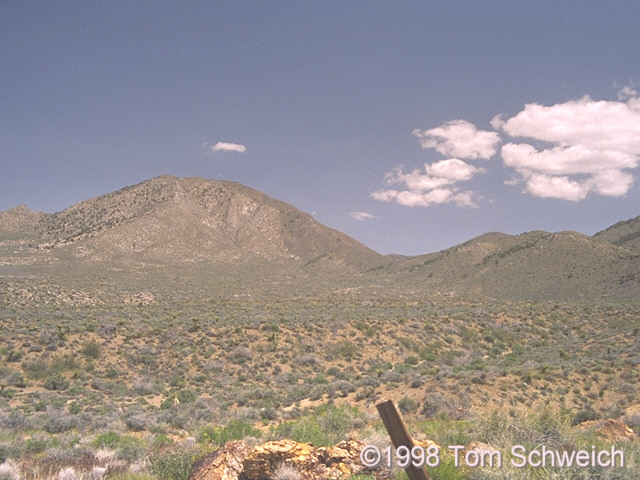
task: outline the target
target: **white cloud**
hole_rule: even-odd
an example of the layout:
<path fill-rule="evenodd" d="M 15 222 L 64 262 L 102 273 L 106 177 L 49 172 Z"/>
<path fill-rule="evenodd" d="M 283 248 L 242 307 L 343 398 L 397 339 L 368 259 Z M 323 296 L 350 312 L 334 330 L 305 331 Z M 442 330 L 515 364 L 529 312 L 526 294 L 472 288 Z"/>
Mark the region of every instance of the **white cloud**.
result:
<path fill-rule="evenodd" d="M 472 165 L 466 163 L 456 158 L 444 160 L 424 165 L 427 174 L 437 178 L 442 178 L 454 182 L 470 180 L 476 173 L 484 172 L 483 168 L 478 168 Z"/>
<path fill-rule="evenodd" d="M 426 207 L 438 204 L 453 203 L 461 207 L 472 207 L 477 206 L 473 200 L 474 194 L 470 191 L 461 192 L 458 186 L 459 182 L 468 181 L 476 174 L 484 172 L 484 169 L 476 167 L 458 159 L 452 158 L 424 165 L 424 174 L 418 168 L 408 173 L 404 173 L 402 167 L 398 167 L 395 171 L 387 173 L 385 177 L 386 183 L 390 185 L 400 184 L 404 186 L 403 190 L 393 189 L 386 189 L 375 191 L 370 195 L 377 200 L 387 202 L 392 202 L 411 207 L 419 206 Z"/>
<path fill-rule="evenodd" d="M 568 176 L 554 176 L 537 173 L 531 173 L 527 180 L 527 191 L 535 196 L 544 198 L 546 197 L 561 198 L 566 200 L 575 201 L 582 200 L 588 195 L 588 187 L 577 181 L 572 181 Z"/>
<path fill-rule="evenodd" d="M 578 201 L 584 199 L 590 193 L 606 196 L 618 197 L 627 193 L 633 182 L 633 176 L 627 171 L 640 166 L 640 103 L 637 92 L 626 86 L 618 94 L 620 101 L 595 101 L 588 97 L 548 107 L 536 104 L 527 104 L 523 111 L 505 121 L 502 116 L 496 116 L 492 121 L 492 126 L 503 131 L 510 136 L 533 139 L 536 146 L 529 143 L 506 143 L 500 150 L 505 165 L 515 169 L 525 186 L 525 191 L 535 196 Z"/>
<path fill-rule="evenodd" d="M 512 186 L 524 183 L 524 192 L 538 197 L 580 201 L 591 194 L 614 197 L 624 196 L 633 185 L 634 177 L 632 171 L 640 166 L 640 97 L 637 90 L 628 86 L 618 90 L 618 101 L 596 101 L 587 96 L 580 99 L 550 106 L 527 104 L 521 112 L 510 118 L 498 114 L 490 121 L 495 132 L 478 130 L 473 124 L 463 120 L 453 120 L 436 128 L 412 131 L 423 147 L 433 149 L 444 155 L 455 157 L 424 165 L 424 171 L 418 169 L 405 173 L 401 167 L 385 175 L 386 184 L 402 186 L 375 191 L 371 195 L 374 199 L 409 206 L 430 206 L 435 204 L 454 203 L 459 206 L 475 206 L 474 198 L 479 197 L 472 191 L 462 191 L 459 184 L 472 179 L 475 175 L 485 171 L 461 160 L 488 159 L 495 155 L 501 142 L 499 131 L 512 138 L 500 148 L 500 152 L 504 165 L 514 170 L 514 176 L 504 184 Z"/>
<path fill-rule="evenodd" d="M 436 204 L 453 203 L 461 207 L 475 207 L 476 205 L 473 199 L 473 192 L 457 192 L 452 189 L 436 189 L 426 192 L 413 191 L 383 190 L 376 191 L 371 194 L 372 198 L 380 201 L 393 202 L 406 206 L 413 207 L 419 206 L 424 207 L 429 207 Z"/>
<path fill-rule="evenodd" d="M 633 98 L 638 96 L 638 92 L 635 90 L 630 86 L 625 86 L 617 92 L 618 99 L 621 101 L 625 101 L 629 99 L 629 98 Z"/>
<path fill-rule="evenodd" d="M 366 212 L 349 212 L 349 215 L 353 218 L 359 221 L 363 221 L 376 218 L 375 217 L 375 216 Z"/>
<path fill-rule="evenodd" d="M 213 153 L 218 152 L 230 152 L 243 153 L 247 151 L 246 146 L 239 144 L 219 141 L 219 142 L 212 146 L 207 143 L 202 143 L 201 147 L 208 150 Z"/>
<path fill-rule="evenodd" d="M 433 149 L 446 156 L 468 159 L 488 159 L 494 155 L 500 140 L 498 133 L 489 131 L 480 131 L 472 124 L 463 120 L 453 120 L 438 127 L 427 130 L 415 130 L 411 133 L 420 139 L 423 148 Z"/>
<path fill-rule="evenodd" d="M 638 94 L 638 92 L 629 86 L 625 86 L 620 90 L 618 92 L 618 99 L 627 102 L 628 106 L 635 110 L 640 110 L 640 97 Z"/>

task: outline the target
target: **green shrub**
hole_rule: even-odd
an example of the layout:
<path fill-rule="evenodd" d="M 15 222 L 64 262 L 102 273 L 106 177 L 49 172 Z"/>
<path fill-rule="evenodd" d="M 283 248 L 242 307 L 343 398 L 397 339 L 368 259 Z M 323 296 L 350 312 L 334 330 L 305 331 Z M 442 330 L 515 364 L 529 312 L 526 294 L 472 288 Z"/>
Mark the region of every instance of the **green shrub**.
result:
<path fill-rule="evenodd" d="M 412 399 L 406 396 L 405 396 L 398 401 L 398 408 L 404 413 L 408 413 L 413 411 L 417 409 L 419 405 Z"/>
<path fill-rule="evenodd" d="M 326 373 L 327 375 L 332 376 L 336 376 L 341 373 L 339 368 L 335 366 L 330 366 L 332 367 L 329 367 Z"/>
<path fill-rule="evenodd" d="M 131 462 L 140 458 L 146 453 L 146 448 L 144 442 L 135 437 L 127 435 L 121 435 L 112 431 L 97 436 L 91 444 L 97 449 L 101 448 L 118 449 L 117 458 L 123 460 Z"/>
<path fill-rule="evenodd" d="M 7 363 L 11 363 L 20 361 L 22 358 L 22 352 L 13 350 L 8 350 L 10 351 L 7 351 L 5 360 Z"/>
<path fill-rule="evenodd" d="M 92 445 L 96 448 L 115 448 L 119 447 L 121 440 L 121 435 L 113 431 L 108 431 L 110 432 L 98 435 L 94 440 Z"/>
<path fill-rule="evenodd" d="M 262 432 L 251 425 L 249 423 L 238 420 L 232 420 L 227 427 L 220 427 L 208 426 L 204 427 L 198 439 L 199 442 L 206 444 L 212 443 L 220 445 L 233 440 L 241 440 L 250 437 L 260 437 Z"/>
<path fill-rule="evenodd" d="M 8 385 L 14 386 L 18 388 L 25 388 L 27 387 L 27 383 L 25 378 L 21 372 L 13 372 L 9 377 L 7 381 Z"/>
<path fill-rule="evenodd" d="M 81 366 L 76 359 L 72 356 L 67 354 L 60 357 L 54 359 L 51 363 L 51 369 L 56 372 L 69 371 L 80 370 Z"/>
<path fill-rule="evenodd" d="M 52 416 L 45 422 L 43 427 L 45 431 L 49 433 L 54 434 L 62 433 L 67 431 L 78 427 L 78 423 L 77 418 L 72 416 L 62 414 L 58 414 Z"/>
<path fill-rule="evenodd" d="M 272 430 L 271 435 L 276 438 L 288 438 L 298 442 L 311 443 L 320 446 L 327 446 L 333 443 L 326 434 L 317 422 L 307 416 L 293 421 L 282 422 Z"/>
<path fill-rule="evenodd" d="M 157 448 L 162 448 L 167 447 L 173 444 L 173 440 L 171 438 L 164 434 L 157 434 L 153 439 L 152 443 L 152 447 Z"/>
<path fill-rule="evenodd" d="M 345 359 L 350 360 L 356 355 L 358 351 L 358 347 L 352 342 L 348 340 L 344 340 L 335 346 L 335 353 L 339 356 Z"/>
<path fill-rule="evenodd" d="M 68 405 L 68 412 L 73 415 L 76 415 L 82 412 L 83 408 L 82 408 L 81 404 L 76 401 L 74 401 Z"/>
<path fill-rule="evenodd" d="M 597 420 L 601 418 L 600 414 L 590 408 L 586 408 L 579 411 L 574 415 L 571 421 L 571 425 L 577 425 L 584 422 L 593 420 Z"/>
<path fill-rule="evenodd" d="M 196 460 L 196 456 L 194 452 L 183 450 L 177 450 L 173 451 L 167 451 L 159 453 L 151 457 L 150 461 L 151 465 L 151 473 L 161 480 L 187 480 L 191 469 Z"/>
<path fill-rule="evenodd" d="M 37 380 L 42 379 L 48 376 L 50 372 L 49 371 L 48 364 L 43 360 L 38 359 L 32 362 L 26 362 L 21 365 L 23 369 L 26 373 L 29 378 Z"/>
<path fill-rule="evenodd" d="M 415 366 L 416 365 L 419 363 L 419 358 L 416 356 L 412 355 L 405 358 L 405 362 L 406 364 Z"/>
<path fill-rule="evenodd" d="M 101 349 L 100 345 L 94 342 L 90 341 L 83 346 L 82 353 L 86 358 L 93 359 L 98 359 L 101 353 Z"/>
<path fill-rule="evenodd" d="M 65 377 L 59 374 L 54 374 L 45 380 L 44 385 L 43 383 L 44 388 L 48 390 L 59 391 L 65 390 L 69 387 L 70 383 Z"/>
<path fill-rule="evenodd" d="M 117 458 L 124 461 L 131 462 L 136 460 L 142 457 L 146 453 L 146 449 L 144 444 L 141 440 L 131 437 L 123 437 L 126 441 L 121 441 L 121 444 L 117 454 Z"/>
<path fill-rule="evenodd" d="M 15 390 L 11 389 L 3 388 L 4 389 L 0 390 L 0 397 L 9 399 L 13 398 L 15 394 Z"/>
<path fill-rule="evenodd" d="M 311 414 L 295 420 L 281 423 L 272 430 L 270 436 L 278 438 L 289 438 L 299 442 L 311 443 L 317 446 L 329 446 L 343 440 L 352 427 L 354 418 L 358 416 L 357 409 L 342 408 L 331 405 L 324 405 L 319 407 Z"/>
<path fill-rule="evenodd" d="M 35 454 L 40 453 L 45 451 L 50 447 L 50 443 L 46 437 L 38 436 L 34 436 L 26 440 L 25 450 L 30 453 L 34 453 Z"/>
<path fill-rule="evenodd" d="M 189 390 L 180 390 L 175 394 L 171 395 L 164 400 L 161 405 L 161 409 L 171 409 L 174 405 L 176 396 L 180 404 L 186 404 L 195 402 L 197 398 L 196 394 Z"/>

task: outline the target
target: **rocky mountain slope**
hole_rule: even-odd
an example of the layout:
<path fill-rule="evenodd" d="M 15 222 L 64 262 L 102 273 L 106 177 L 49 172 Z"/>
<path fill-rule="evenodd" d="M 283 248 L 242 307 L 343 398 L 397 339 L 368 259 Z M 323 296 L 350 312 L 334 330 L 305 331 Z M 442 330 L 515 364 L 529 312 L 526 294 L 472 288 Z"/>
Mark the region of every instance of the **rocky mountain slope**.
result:
<path fill-rule="evenodd" d="M 488 233 L 443 251 L 414 257 L 380 255 L 346 235 L 326 227 L 292 206 L 237 183 L 163 176 L 82 202 L 55 214 L 35 213 L 23 205 L 0 213 L 0 281 L 5 280 L 6 290 L 17 282 L 28 282 L 38 299 L 46 292 L 76 289 L 66 296 L 88 298 L 100 292 L 151 292 L 200 298 L 216 295 L 262 294 L 283 297 L 302 294 L 347 292 L 364 296 L 399 295 L 433 298 L 440 296 L 463 295 L 479 298 L 539 300 L 560 299 L 634 299 L 640 294 L 640 218 L 618 223 L 592 237 L 575 232 L 530 232 L 519 235 Z"/>
<path fill-rule="evenodd" d="M 22 206 L 0 213 L 0 231 L 6 242 L 29 238 L 34 264 L 39 260 L 69 265 L 78 264 L 90 267 L 97 264 L 129 268 L 153 265 L 167 266 L 202 262 L 234 266 L 248 266 L 259 263 L 274 267 L 299 268 L 337 268 L 351 272 L 361 271 L 386 261 L 383 257 L 347 236 L 320 224 L 310 216 L 285 203 L 237 183 L 162 176 L 86 201 L 54 214 L 35 213 Z M 5 263 L 11 263 L 11 258 L 4 258 Z"/>
<path fill-rule="evenodd" d="M 499 233 L 491 233 L 479 236 L 462 244 L 437 253 L 410 258 L 394 264 L 387 269 L 401 283 L 414 286 L 422 283 L 423 288 L 431 288 L 447 294 L 462 294 L 493 298 L 532 300 L 567 299 L 577 300 L 611 298 L 635 298 L 640 291 L 640 279 L 636 273 L 640 271 L 640 255 L 631 249 L 604 241 L 601 237 L 591 237 L 572 231 L 553 233 L 535 231 L 513 236 Z"/>
<path fill-rule="evenodd" d="M 8 210 L 0 212 L 0 235 L 5 238 L 13 237 L 18 238 L 36 234 L 37 230 L 37 226 L 44 214 L 32 211 L 25 205 L 21 205 Z"/>
<path fill-rule="evenodd" d="M 629 220 L 619 222 L 612 226 L 602 231 L 595 234 L 593 238 L 614 244 L 628 249 L 636 253 L 640 253 L 640 216 L 639 216 Z"/>

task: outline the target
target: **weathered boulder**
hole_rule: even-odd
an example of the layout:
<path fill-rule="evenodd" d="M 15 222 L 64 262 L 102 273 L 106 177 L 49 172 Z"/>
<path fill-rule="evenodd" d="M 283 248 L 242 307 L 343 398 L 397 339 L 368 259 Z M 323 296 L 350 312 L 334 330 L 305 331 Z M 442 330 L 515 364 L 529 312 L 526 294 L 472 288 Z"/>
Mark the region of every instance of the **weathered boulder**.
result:
<path fill-rule="evenodd" d="M 206 455 L 195 464 L 190 473 L 189 480 L 264 480 L 271 479 L 282 464 L 292 468 L 305 480 L 332 479 L 345 478 L 366 471 L 360 461 L 360 454 L 363 444 L 354 440 L 344 441 L 329 447 L 316 447 L 307 443 L 300 443 L 290 440 L 270 441 L 252 448 L 242 441 L 231 442 L 216 451 Z"/>
<path fill-rule="evenodd" d="M 604 439 L 613 443 L 617 443 L 627 441 L 633 441 L 636 437 L 634 431 L 622 421 L 612 419 L 608 419 L 601 424 L 595 431 L 597 435 Z"/>
<path fill-rule="evenodd" d="M 237 480 L 243 469 L 243 461 L 248 455 L 251 449 L 244 441 L 234 441 L 226 444 L 219 449 L 204 456 L 193 465 L 189 478 L 191 480 Z"/>
<path fill-rule="evenodd" d="M 269 442 L 255 447 L 249 454 L 243 463 L 244 467 L 243 478 L 254 480 L 271 478 L 279 464 L 283 463 L 298 466 L 304 463 L 312 454 L 314 447 L 306 443 L 300 443 L 290 440 L 281 440 Z"/>

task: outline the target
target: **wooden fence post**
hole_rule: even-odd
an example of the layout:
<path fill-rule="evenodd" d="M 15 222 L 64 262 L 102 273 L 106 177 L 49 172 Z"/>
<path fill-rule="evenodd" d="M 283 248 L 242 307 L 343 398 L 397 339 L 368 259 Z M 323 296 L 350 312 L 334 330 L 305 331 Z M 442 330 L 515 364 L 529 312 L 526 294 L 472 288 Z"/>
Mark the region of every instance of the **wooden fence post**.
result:
<path fill-rule="evenodd" d="M 391 400 L 387 400 L 376 405 L 379 414 L 395 448 L 402 446 L 407 447 L 410 451 L 415 444 L 399 412 Z M 405 470 L 410 480 L 430 480 L 429 476 L 424 466 L 420 468 L 416 467 L 410 462 Z"/>

